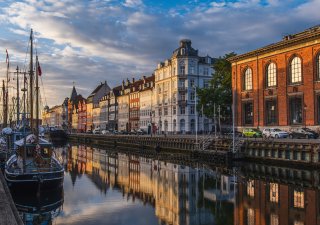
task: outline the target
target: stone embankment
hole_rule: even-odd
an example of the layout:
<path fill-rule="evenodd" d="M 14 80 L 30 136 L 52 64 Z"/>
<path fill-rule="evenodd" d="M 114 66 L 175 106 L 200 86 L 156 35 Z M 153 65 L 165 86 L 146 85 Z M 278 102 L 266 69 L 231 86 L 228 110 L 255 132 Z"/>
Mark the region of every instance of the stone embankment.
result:
<path fill-rule="evenodd" d="M 320 166 L 320 140 L 307 140 L 273 139 L 269 140 L 259 139 L 236 139 L 234 149 L 232 139 L 227 137 L 221 138 L 217 138 L 199 135 L 197 141 L 194 136 L 155 136 L 119 135 L 103 135 L 81 134 L 70 134 L 69 139 L 73 142 L 87 144 L 91 144 L 99 147 L 103 147 L 111 149 L 120 148 L 133 149 L 142 149 L 146 151 L 158 151 L 177 154 L 189 154 L 208 161 L 216 160 L 221 161 L 228 161 L 236 159 L 267 162 L 298 164 L 314 166 Z"/>
<path fill-rule="evenodd" d="M 1 170 L 0 171 L 0 225 L 23 225 L 23 223 L 20 217 L 12 199 L 10 192 L 7 186 Z"/>

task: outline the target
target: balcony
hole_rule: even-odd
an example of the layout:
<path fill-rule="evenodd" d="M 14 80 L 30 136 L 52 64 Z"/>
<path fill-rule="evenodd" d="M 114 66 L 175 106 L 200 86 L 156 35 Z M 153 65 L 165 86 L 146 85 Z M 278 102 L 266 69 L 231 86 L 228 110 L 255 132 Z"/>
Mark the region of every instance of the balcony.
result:
<path fill-rule="evenodd" d="M 187 100 L 178 100 L 178 105 L 182 105 L 186 106 L 187 104 Z"/>
<path fill-rule="evenodd" d="M 189 89 L 186 87 L 178 87 L 178 91 L 181 92 L 185 92 Z"/>
<path fill-rule="evenodd" d="M 187 74 L 180 74 L 177 76 L 181 79 L 187 79 L 188 78 Z"/>

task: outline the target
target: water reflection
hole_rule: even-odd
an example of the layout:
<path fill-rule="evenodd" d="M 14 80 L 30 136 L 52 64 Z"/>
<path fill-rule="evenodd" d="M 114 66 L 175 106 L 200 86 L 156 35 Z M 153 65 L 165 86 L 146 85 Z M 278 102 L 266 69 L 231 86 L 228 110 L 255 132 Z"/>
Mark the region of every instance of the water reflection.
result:
<path fill-rule="evenodd" d="M 25 224 L 30 224 L 34 225 L 43 224 L 52 224 L 52 222 L 60 213 L 62 209 L 63 201 L 63 188 L 58 188 L 60 189 L 53 190 L 49 192 L 43 192 L 36 194 L 27 194 L 22 192 L 18 193 L 16 192 L 12 192 L 13 199 L 20 216 Z"/>
<path fill-rule="evenodd" d="M 62 148 L 57 148 L 57 155 L 65 167 L 64 198 L 60 199 L 64 202 L 63 209 L 57 217 L 51 217 L 54 224 L 103 224 L 144 225 L 160 224 L 181 225 L 202 225 L 206 224 L 227 225 L 297 225 L 320 224 L 318 201 L 319 174 L 318 170 L 296 169 L 276 166 L 272 165 L 246 164 L 238 168 L 232 168 L 203 165 L 195 163 L 191 166 L 171 161 L 170 158 L 163 160 L 154 159 L 117 152 L 108 152 L 104 150 L 81 145 Z M 46 204 L 51 201 L 53 206 L 58 201 L 47 198 Z M 21 204 L 15 199 L 17 205 Z M 35 214 L 40 215 L 41 211 Z"/>

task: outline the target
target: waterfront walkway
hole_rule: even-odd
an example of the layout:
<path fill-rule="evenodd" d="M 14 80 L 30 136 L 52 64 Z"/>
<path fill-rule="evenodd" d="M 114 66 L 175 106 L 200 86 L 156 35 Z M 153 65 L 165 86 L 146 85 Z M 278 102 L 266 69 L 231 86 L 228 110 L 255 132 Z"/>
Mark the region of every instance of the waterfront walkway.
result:
<path fill-rule="evenodd" d="M 23 223 L 21 219 L 18 214 L 18 212 L 15 206 L 13 201 L 9 190 L 6 184 L 1 169 L 0 171 L 0 225 L 23 225 Z"/>

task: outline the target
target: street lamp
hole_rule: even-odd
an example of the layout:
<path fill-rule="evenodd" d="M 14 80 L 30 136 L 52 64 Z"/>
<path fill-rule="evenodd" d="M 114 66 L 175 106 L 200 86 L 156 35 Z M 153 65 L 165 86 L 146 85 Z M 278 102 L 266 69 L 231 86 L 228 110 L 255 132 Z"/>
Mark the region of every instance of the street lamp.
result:
<path fill-rule="evenodd" d="M 308 105 L 304 104 L 304 122 L 306 128 L 306 114 L 307 106 Z"/>

